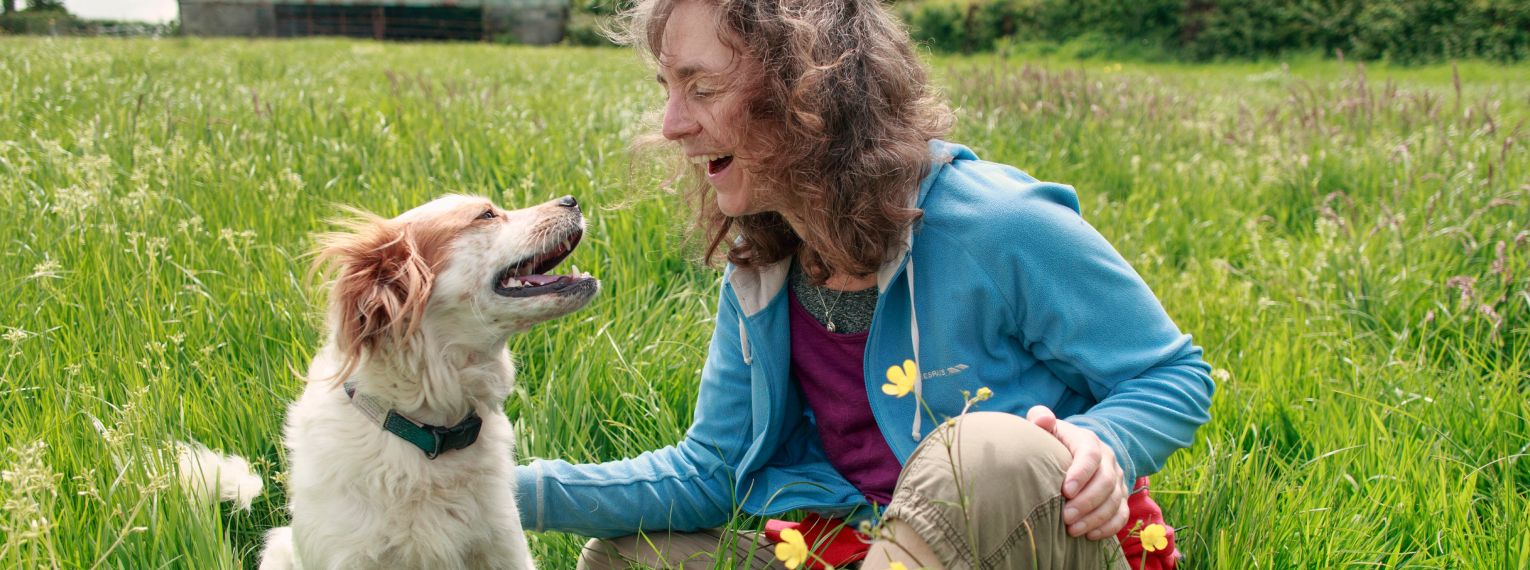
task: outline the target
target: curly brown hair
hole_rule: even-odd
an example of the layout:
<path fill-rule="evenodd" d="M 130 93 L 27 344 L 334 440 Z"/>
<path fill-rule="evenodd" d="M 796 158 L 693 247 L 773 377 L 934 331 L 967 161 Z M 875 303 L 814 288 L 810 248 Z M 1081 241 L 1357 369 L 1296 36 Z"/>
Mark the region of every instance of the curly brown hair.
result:
<path fill-rule="evenodd" d="M 792 212 L 796 229 L 776 210 L 730 218 L 721 212 L 700 167 L 677 162 L 677 177 L 696 206 L 695 228 L 708 240 L 703 258 L 710 262 L 720 246 L 726 248 L 727 260 L 740 267 L 770 264 L 795 254 L 811 280 L 821 283 L 837 272 L 861 277 L 873 273 L 899 249 L 905 232 L 922 213 L 912 206 L 912 196 L 928 167 L 928 141 L 944 135 L 951 125 L 951 111 L 929 83 L 905 27 L 876 0 L 637 0 L 611 35 L 620 42 L 634 46 L 652 65 L 657 63 L 668 18 L 679 2 L 712 2 L 718 9 L 723 41 L 743 56 L 758 62 L 761 74 L 739 79 L 747 97 L 745 151 L 757 158 L 750 172 L 756 195 L 771 194 L 773 204 Z M 651 134 L 645 141 L 656 142 L 661 138 Z"/>

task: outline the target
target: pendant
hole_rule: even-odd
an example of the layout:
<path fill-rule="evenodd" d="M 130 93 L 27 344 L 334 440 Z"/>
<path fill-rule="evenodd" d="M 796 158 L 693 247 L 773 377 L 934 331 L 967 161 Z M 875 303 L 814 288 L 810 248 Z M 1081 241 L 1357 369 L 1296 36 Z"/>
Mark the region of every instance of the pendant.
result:
<path fill-rule="evenodd" d="M 827 330 L 832 333 L 837 331 L 837 328 L 833 322 L 829 321 L 826 325 Z"/>

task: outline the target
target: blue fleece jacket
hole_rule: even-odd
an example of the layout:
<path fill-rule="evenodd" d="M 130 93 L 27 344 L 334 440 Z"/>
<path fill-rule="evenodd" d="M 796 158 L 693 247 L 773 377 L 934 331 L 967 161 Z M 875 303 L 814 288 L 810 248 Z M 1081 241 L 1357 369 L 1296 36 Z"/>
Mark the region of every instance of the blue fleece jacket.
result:
<path fill-rule="evenodd" d="M 932 163 L 914 201 L 925 216 L 908 234 L 901 252 L 878 272 L 879 296 L 864 355 L 865 382 L 874 416 L 898 460 L 905 462 L 923 435 L 963 409 L 963 392 L 989 386 L 994 395 L 977 409 L 1024 414 L 1032 405 L 1048 405 L 1060 417 L 1095 432 L 1115 453 L 1128 482 L 1157 471 L 1173 451 L 1191 445 L 1196 429 L 1207 421 L 1213 386 L 1200 348 L 1178 329 L 1141 278 L 1098 232 L 1082 219 L 1073 188 L 1039 181 L 1012 167 L 980 160 L 966 147 L 932 140 Z M 518 501 L 526 528 L 607 537 L 664 529 L 687 531 L 720 526 L 738 511 L 765 516 L 801 508 L 838 516 L 867 509 L 866 499 L 827 462 L 810 409 L 791 380 L 788 297 L 784 292 L 789 260 L 765 267 L 725 269 L 714 331 L 701 377 L 693 424 L 680 443 L 626 460 L 583 465 L 543 459 L 516 469 Z M 935 416 L 917 409 L 915 394 L 899 398 L 883 394 L 887 368 L 915 359 L 922 374 L 916 391 Z"/>

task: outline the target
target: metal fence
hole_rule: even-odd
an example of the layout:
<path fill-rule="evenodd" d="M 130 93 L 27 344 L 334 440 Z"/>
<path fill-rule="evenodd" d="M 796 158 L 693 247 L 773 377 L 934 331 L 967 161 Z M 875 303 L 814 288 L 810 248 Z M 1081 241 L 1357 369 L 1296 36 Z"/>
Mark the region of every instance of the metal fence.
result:
<path fill-rule="evenodd" d="M 297 4 L 278 4 L 274 6 L 275 35 L 279 37 L 326 35 L 371 38 L 380 40 L 389 39 L 416 40 L 477 40 L 488 39 L 482 9 L 445 6 L 435 7 Z"/>

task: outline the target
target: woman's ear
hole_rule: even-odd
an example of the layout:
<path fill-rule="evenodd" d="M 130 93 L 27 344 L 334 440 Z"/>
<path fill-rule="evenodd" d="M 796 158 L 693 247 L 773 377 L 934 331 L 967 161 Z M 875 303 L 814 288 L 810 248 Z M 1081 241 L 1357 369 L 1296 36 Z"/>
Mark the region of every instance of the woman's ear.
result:
<path fill-rule="evenodd" d="M 330 298 L 333 339 L 345 360 L 339 378 L 347 377 L 366 352 L 375 352 L 379 346 L 405 343 L 419 326 L 434 283 L 434 275 L 420 248 L 410 225 L 364 214 L 362 218 L 347 224 L 352 231 L 323 235 L 316 263 L 326 267 L 334 277 Z"/>

